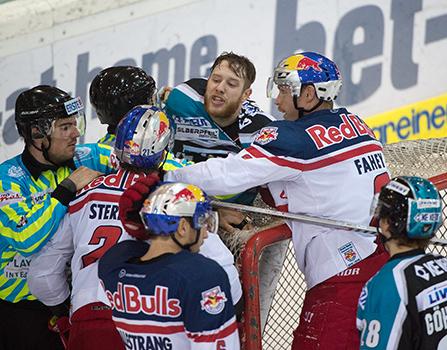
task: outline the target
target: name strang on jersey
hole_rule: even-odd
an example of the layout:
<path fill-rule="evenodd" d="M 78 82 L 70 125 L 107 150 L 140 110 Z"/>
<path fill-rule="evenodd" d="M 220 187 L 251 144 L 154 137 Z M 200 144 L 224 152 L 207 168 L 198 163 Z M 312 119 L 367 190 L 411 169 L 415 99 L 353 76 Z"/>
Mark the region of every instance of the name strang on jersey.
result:
<path fill-rule="evenodd" d="M 129 285 L 119 282 L 118 285 L 117 291 L 112 294 L 109 290 L 105 292 L 113 308 L 118 311 L 133 314 L 143 313 L 147 315 L 153 315 L 176 318 L 181 315 L 182 311 L 179 299 L 168 299 L 168 293 L 169 289 L 167 287 L 156 285 L 154 295 L 145 295 L 140 292 L 139 288 L 133 285 Z"/>
<path fill-rule="evenodd" d="M 121 330 L 117 330 L 120 334 L 126 345 L 126 349 L 137 349 L 142 350 L 140 349 L 155 350 L 172 350 L 172 342 L 169 337 L 157 336 L 150 335 L 144 336 L 137 335 L 128 333 Z"/>
<path fill-rule="evenodd" d="M 362 136 L 368 135 L 375 138 L 373 131 L 359 118 L 353 114 L 340 114 L 342 122 L 339 127 L 331 126 L 327 128 L 323 125 L 317 124 L 310 127 L 305 130 L 315 144 L 318 150 L 320 150 L 329 146 L 340 143 L 344 140 L 347 140 Z"/>

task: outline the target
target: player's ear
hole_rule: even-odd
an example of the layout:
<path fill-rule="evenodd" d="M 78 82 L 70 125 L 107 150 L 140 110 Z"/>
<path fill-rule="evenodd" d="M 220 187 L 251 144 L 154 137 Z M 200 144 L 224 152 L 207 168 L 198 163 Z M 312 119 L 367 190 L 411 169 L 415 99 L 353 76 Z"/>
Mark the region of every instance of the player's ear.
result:
<path fill-rule="evenodd" d="M 177 235 L 181 238 L 185 237 L 188 233 L 190 228 L 190 224 L 188 220 L 184 218 L 181 218 L 178 225 L 177 231 Z"/>
<path fill-rule="evenodd" d="M 304 90 L 306 100 L 311 101 L 315 98 L 318 99 L 315 88 L 313 85 L 309 85 L 305 86 L 305 92 Z"/>
<path fill-rule="evenodd" d="M 246 100 L 250 97 L 252 93 L 252 89 L 250 87 L 248 88 L 244 91 L 242 96 L 244 101 Z"/>

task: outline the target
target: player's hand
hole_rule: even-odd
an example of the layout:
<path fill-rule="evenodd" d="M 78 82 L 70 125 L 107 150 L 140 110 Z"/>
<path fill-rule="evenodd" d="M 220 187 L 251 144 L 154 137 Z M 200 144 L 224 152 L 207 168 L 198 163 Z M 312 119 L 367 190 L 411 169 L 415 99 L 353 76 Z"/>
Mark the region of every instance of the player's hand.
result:
<path fill-rule="evenodd" d="M 94 179 L 99 176 L 103 174 L 102 173 L 84 166 L 81 166 L 72 173 L 67 177 L 75 184 L 77 191 L 81 189 L 88 184 Z"/>
<path fill-rule="evenodd" d="M 151 192 L 155 189 L 160 180 L 158 175 L 154 173 L 145 177 L 141 177 L 130 187 L 122 193 L 119 203 L 119 217 L 124 227 L 129 234 L 135 238 L 143 240 L 147 239 L 146 230 L 142 221 L 141 220 L 139 213 L 142 207 L 143 203 Z"/>
<path fill-rule="evenodd" d="M 165 87 L 161 87 L 153 97 L 156 106 L 160 108 L 161 109 L 163 109 L 167 100 L 169 95 L 173 88 L 168 86 L 163 86 Z"/>
<path fill-rule="evenodd" d="M 171 91 L 173 90 L 173 88 L 168 86 L 165 86 L 161 88 L 159 92 L 159 98 L 163 104 L 164 103 L 167 101 L 167 100 Z"/>
<path fill-rule="evenodd" d="M 232 209 L 224 208 L 217 209 L 219 216 L 219 227 L 230 233 L 235 232 L 236 229 L 244 230 L 248 230 L 253 229 L 252 221 L 249 217 L 242 213 L 238 211 Z"/>

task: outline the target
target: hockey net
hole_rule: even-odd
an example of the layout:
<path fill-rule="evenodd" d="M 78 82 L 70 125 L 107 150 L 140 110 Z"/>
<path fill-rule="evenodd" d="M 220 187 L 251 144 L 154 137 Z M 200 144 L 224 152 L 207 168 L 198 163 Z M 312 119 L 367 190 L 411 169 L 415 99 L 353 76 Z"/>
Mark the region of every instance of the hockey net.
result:
<path fill-rule="evenodd" d="M 241 231 L 236 235 L 227 236 L 223 237 L 227 244 L 234 253 L 240 269 L 244 292 L 245 301 L 243 346 L 244 350 L 273 350 L 290 349 L 293 337 L 292 331 L 297 327 L 306 289 L 306 285 L 302 273 L 298 270 L 291 241 L 291 232 L 282 221 L 264 216 L 254 216 L 255 230 Z M 393 176 L 403 175 L 430 178 L 436 185 L 440 191 L 444 204 L 444 217 L 447 217 L 447 138 L 403 142 L 384 146 L 384 152 L 388 166 Z M 447 255 L 447 248 L 429 246 L 430 250 L 443 255 Z M 438 237 L 447 239 L 447 228 L 445 223 L 438 233 Z M 262 201 L 258 200 L 255 205 L 266 207 Z"/>

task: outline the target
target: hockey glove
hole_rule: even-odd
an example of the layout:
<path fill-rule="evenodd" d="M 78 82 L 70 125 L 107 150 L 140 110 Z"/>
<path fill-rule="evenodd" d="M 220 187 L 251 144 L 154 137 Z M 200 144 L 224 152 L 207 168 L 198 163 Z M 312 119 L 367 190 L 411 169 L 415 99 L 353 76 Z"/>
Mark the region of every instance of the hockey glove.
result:
<path fill-rule="evenodd" d="M 124 227 L 129 234 L 134 237 L 141 240 L 147 239 L 147 234 L 143 223 L 141 220 L 139 213 L 142 207 L 143 203 L 151 192 L 155 189 L 160 180 L 157 174 L 153 173 L 145 177 L 140 178 L 122 194 L 119 203 L 119 217 Z"/>

